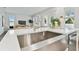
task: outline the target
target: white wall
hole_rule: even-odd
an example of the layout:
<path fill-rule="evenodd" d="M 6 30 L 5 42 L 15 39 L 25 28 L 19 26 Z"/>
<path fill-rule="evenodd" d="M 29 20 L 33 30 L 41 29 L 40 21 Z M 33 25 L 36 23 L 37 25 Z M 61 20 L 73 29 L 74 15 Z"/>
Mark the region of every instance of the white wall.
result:
<path fill-rule="evenodd" d="M 76 7 L 75 10 L 75 18 L 76 22 L 75 23 L 75 27 L 78 27 L 79 29 L 79 7 Z"/>
<path fill-rule="evenodd" d="M 3 7 L 2 9 L 0 6 L 0 15 L 3 16 L 3 24 L 4 30 L 7 30 L 8 28 L 8 23 L 7 14 L 3 11 L 5 11 Z"/>
<path fill-rule="evenodd" d="M 56 10 L 55 16 L 57 17 L 64 16 L 65 16 L 65 14 L 64 7 L 57 7 Z"/>
<path fill-rule="evenodd" d="M 64 16 L 65 15 L 64 8 L 65 7 L 51 7 L 47 9 L 37 13 L 31 16 L 33 17 L 38 16 L 42 17 L 39 19 L 43 21 L 41 21 L 42 27 L 44 25 L 43 18 L 44 17 L 46 16 L 47 18 L 48 26 L 51 26 L 51 21 L 50 17 L 53 16 L 54 16 L 58 18 L 61 16 Z"/>

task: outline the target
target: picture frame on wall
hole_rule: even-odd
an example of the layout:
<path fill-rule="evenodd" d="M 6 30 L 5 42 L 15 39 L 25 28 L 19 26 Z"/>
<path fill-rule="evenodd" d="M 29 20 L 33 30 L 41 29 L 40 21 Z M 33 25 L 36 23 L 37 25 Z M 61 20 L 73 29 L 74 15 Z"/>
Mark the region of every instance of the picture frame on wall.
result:
<path fill-rule="evenodd" d="M 38 27 L 40 22 L 39 20 L 39 16 L 34 16 L 33 19 L 34 22 L 33 23 L 34 27 Z"/>
<path fill-rule="evenodd" d="M 49 20 L 48 16 L 43 16 L 43 18 L 42 16 L 43 20 L 42 23 L 43 21 L 43 26 L 49 26 Z"/>

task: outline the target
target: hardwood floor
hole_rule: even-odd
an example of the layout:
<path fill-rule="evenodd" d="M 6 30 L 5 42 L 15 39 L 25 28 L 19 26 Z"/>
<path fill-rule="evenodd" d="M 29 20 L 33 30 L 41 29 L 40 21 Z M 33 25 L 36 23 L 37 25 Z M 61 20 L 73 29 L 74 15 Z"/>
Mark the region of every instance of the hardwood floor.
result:
<path fill-rule="evenodd" d="M 61 40 L 62 41 L 58 41 L 54 43 L 53 43 L 42 48 L 35 50 L 38 51 L 64 51 L 67 47 L 67 42 L 63 43 L 65 42 Z"/>

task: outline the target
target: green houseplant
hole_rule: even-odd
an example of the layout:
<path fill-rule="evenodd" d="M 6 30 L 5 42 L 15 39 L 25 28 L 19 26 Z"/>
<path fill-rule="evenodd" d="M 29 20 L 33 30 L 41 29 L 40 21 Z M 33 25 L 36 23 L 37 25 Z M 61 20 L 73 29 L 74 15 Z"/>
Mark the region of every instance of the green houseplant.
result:
<path fill-rule="evenodd" d="M 73 23 L 74 19 L 70 18 L 68 18 L 68 20 L 64 23 L 69 24 L 73 24 L 74 22 Z"/>
<path fill-rule="evenodd" d="M 68 20 L 65 21 L 65 27 L 71 29 L 75 28 L 74 27 L 74 18 L 73 17 L 69 17 Z"/>
<path fill-rule="evenodd" d="M 60 22 L 58 18 L 52 18 L 51 16 L 51 21 L 52 27 L 56 28 L 60 26 Z"/>

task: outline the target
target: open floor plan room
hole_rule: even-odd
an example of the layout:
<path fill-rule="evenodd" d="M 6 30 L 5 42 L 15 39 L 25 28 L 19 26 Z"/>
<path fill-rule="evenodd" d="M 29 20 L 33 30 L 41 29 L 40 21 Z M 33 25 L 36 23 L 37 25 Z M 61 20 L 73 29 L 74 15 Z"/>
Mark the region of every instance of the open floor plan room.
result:
<path fill-rule="evenodd" d="M 79 51 L 79 7 L 0 7 L 0 51 Z"/>

